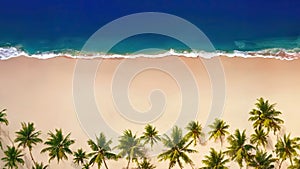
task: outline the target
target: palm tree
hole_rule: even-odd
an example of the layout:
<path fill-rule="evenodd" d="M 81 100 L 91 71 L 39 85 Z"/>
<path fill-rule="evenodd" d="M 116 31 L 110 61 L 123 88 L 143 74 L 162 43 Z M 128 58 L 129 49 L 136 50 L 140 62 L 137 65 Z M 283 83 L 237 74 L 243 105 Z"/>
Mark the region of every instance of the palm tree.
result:
<path fill-rule="evenodd" d="M 206 155 L 204 160 L 202 160 L 203 164 L 205 164 L 205 167 L 200 168 L 203 169 L 227 169 L 229 168 L 225 166 L 229 161 L 229 159 L 225 159 L 225 156 L 223 152 L 221 151 L 217 152 L 215 149 L 211 148 L 210 151 L 210 155 Z"/>
<path fill-rule="evenodd" d="M 157 167 L 155 166 L 149 162 L 151 161 L 146 158 L 143 158 L 143 160 L 139 165 L 139 169 L 154 169 Z"/>
<path fill-rule="evenodd" d="M 3 165 L 9 169 L 18 169 L 18 165 L 24 165 L 24 163 L 23 156 L 24 156 L 21 151 L 17 148 L 13 146 L 12 147 L 8 146 L 7 145 L 7 149 L 8 150 L 4 151 L 5 157 L 4 156 L 1 160 L 6 164 Z"/>
<path fill-rule="evenodd" d="M 94 165 L 96 163 L 98 165 L 98 169 L 100 169 L 102 162 L 103 162 L 106 169 L 108 169 L 107 162 L 106 164 L 106 159 L 112 159 L 116 160 L 118 157 L 117 155 L 111 152 L 110 144 L 112 144 L 112 141 L 110 140 L 107 141 L 105 135 L 102 133 L 100 133 L 99 137 L 96 137 L 96 144 L 92 139 L 88 140 L 88 143 L 93 152 L 92 152 L 88 155 L 91 156 L 90 162 L 88 162 L 92 165 Z"/>
<path fill-rule="evenodd" d="M 90 165 L 88 162 L 86 164 L 85 162 L 82 169 L 90 169 Z"/>
<path fill-rule="evenodd" d="M 275 146 L 275 151 L 278 158 L 280 158 L 281 162 L 280 160 L 279 169 L 280 169 L 283 162 L 287 159 L 291 160 L 290 161 L 290 164 L 293 165 L 293 161 L 292 159 L 298 155 L 297 150 L 300 150 L 300 143 L 299 145 L 300 138 L 296 137 L 294 138 L 290 138 L 290 134 L 286 135 L 285 133 L 282 139 L 281 137 L 277 142 Z"/>
<path fill-rule="evenodd" d="M 221 142 L 221 146 L 223 145 L 223 141 L 225 136 L 230 133 L 228 131 L 229 125 L 226 124 L 226 122 L 220 119 L 215 119 L 214 123 L 211 125 L 209 125 L 209 129 L 210 127 L 211 129 L 208 134 L 210 135 L 209 139 L 212 139 L 213 137 L 214 141 L 220 140 L 219 141 Z"/>
<path fill-rule="evenodd" d="M 119 156 L 124 158 L 125 156 L 128 161 L 126 169 L 129 169 L 130 162 L 136 162 L 139 167 L 138 161 L 138 158 L 143 157 L 144 157 L 145 153 L 144 148 L 141 143 L 139 138 L 137 138 L 136 134 L 133 134 L 131 130 L 125 130 L 119 140 L 119 145 L 115 147 L 120 150 Z"/>
<path fill-rule="evenodd" d="M 289 166 L 288 169 L 299 169 L 300 167 L 300 159 L 294 158 L 294 164 Z"/>
<path fill-rule="evenodd" d="M 252 145 L 246 143 L 246 138 L 245 129 L 242 133 L 237 129 L 234 134 L 235 135 L 230 135 L 227 140 L 230 146 L 228 147 L 226 152 L 232 160 L 236 161 L 239 165 L 241 167 L 243 167 L 243 162 L 246 162 L 247 165 L 251 157 L 250 151 L 254 148 Z"/>
<path fill-rule="evenodd" d="M 280 124 L 282 124 L 284 121 L 277 117 L 282 113 L 274 108 L 276 104 L 270 104 L 268 100 L 265 101 L 263 98 L 260 98 L 256 101 L 259 101 L 254 105 L 256 105 L 256 109 L 254 109 L 248 113 L 252 116 L 247 120 L 254 122 L 253 123 L 253 127 L 256 128 L 265 128 L 267 129 L 267 133 L 269 133 L 269 131 L 273 131 L 275 133 L 274 134 L 281 129 Z"/>
<path fill-rule="evenodd" d="M 256 153 L 250 161 L 249 164 L 249 166 L 253 167 L 255 169 L 272 169 L 276 168 L 274 167 L 274 163 L 276 160 L 274 157 L 273 159 L 271 154 L 268 155 L 267 152 L 262 151 L 257 149 L 256 152 Z"/>
<path fill-rule="evenodd" d="M 6 117 L 7 116 L 5 112 L 6 112 L 7 109 L 4 109 L 0 111 L 0 148 L 3 149 L 1 139 L 2 141 L 1 136 L 2 129 L 1 128 L 1 124 L 5 124 L 7 126 L 9 123 Z"/>
<path fill-rule="evenodd" d="M 152 148 L 154 144 L 155 143 L 156 143 L 161 140 L 159 135 L 158 134 L 158 130 L 157 132 L 156 128 L 149 124 L 145 126 L 145 133 L 144 131 L 142 137 L 141 135 L 141 140 L 144 140 L 144 145 L 149 143 L 151 147 Z"/>
<path fill-rule="evenodd" d="M 35 165 L 31 168 L 34 169 L 47 169 L 48 167 L 48 165 L 44 165 L 43 163 L 35 163 Z"/>
<path fill-rule="evenodd" d="M 21 123 L 22 128 L 17 132 L 16 133 L 16 139 L 14 140 L 16 143 L 20 143 L 18 145 L 18 147 L 22 146 L 24 148 L 28 148 L 31 159 L 33 162 L 34 165 L 36 163 L 33 157 L 32 153 L 32 149 L 34 145 L 38 145 L 37 144 L 42 142 L 42 139 L 39 138 L 41 131 L 36 131 L 33 123 L 29 123 L 27 124 L 23 122 L 24 123 Z"/>
<path fill-rule="evenodd" d="M 251 134 L 250 139 L 250 143 L 252 144 L 256 144 L 256 148 L 258 148 L 258 146 L 263 146 L 265 148 L 268 142 L 267 140 L 268 136 L 268 134 L 260 127 L 255 129 L 255 133 L 253 134 Z"/>
<path fill-rule="evenodd" d="M 181 160 L 187 164 L 189 164 L 193 169 L 193 162 L 189 157 L 187 153 L 194 153 L 198 151 L 188 148 L 191 143 L 188 143 L 187 137 L 183 137 L 182 130 L 176 126 L 172 128 L 172 132 L 170 136 L 166 135 L 166 133 L 162 139 L 162 142 L 167 149 L 166 151 L 158 155 L 158 157 L 160 161 L 165 160 L 163 161 L 169 160 L 169 169 L 173 167 L 177 164 L 178 164 L 180 168 L 184 168 Z"/>
<path fill-rule="evenodd" d="M 70 147 L 75 141 L 69 138 L 71 133 L 67 134 L 67 135 L 65 138 L 64 136 L 61 129 L 55 129 L 55 133 L 54 133 L 50 131 L 48 134 L 49 138 L 47 140 L 44 144 L 49 146 L 43 149 L 42 149 L 41 153 L 49 152 L 48 153 L 49 157 L 49 162 L 55 158 L 57 158 L 57 161 L 59 164 L 60 160 L 68 159 L 67 153 L 68 154 L 72 154 Z"/>
<path fill-rule="evenodd" d="M 79 149 L 75 152 L 73 152 L 73 156 L 74 156 L 73 160 L 74 164 L 79 165 L 83 165 L 88 158 L 88 157 L 87 153 L 80 148 L 81 149 Z"/>
<path fill-rule="evenodd" d="M 193 143 L 194 141 L 194 146 L 196 146 L 198 141 L 200 141 L 200 137 L 204 135 L 202 132 L 202 128 L 198 121 L 193 121 L 189 122 L 186 128 L 188 131 L 188 132 L 185 137 L 187 137 L 187 139 L 192 139 Z"/>

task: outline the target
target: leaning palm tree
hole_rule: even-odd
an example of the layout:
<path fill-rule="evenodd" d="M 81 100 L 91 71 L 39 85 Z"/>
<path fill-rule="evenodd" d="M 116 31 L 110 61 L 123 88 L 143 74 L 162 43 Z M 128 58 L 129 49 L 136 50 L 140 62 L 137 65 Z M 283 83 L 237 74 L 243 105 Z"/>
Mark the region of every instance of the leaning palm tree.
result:
<path fill-rule="evenodd" d="M 214 123 L 211 125 L 209 125 L 209 129 L 210 127 L 211 129 L 208 134 L 210 135 L 209 139 L 214 139 L 214 141 L 220 140 L 219 141 L 221 142 L 221 146 L 223 145 L 223 141 L 225 136 L 230 133 L 228 131 L 229 126 L 226 122 L 220 119 L 215 119 Z"/>
<path fill-rule="evenodd" d="M 143 158 L 143 160 L 139 165 L 139 169 L 154 169 L 157 167 L 155 166 L 149 162 L 151 161 L 146 158 Z"/>
<path fill-rule="evenodd" d="M 18 147 L 22 146 L 24 148 L 28 148 L 29 153 L 32 161 L 34 165 L 36 163 L 32 154 L 32 150 L 33 146 L 37 145 L 37 144 L 42 142 L 42 139 L 39 138 L 41 131 L 36 131 L 36 130 L 33 123 L 29 123 L 27 124 L 23 122 L 24 123 L 21 123 L 22 128 L 18 131 L 16 133 L 16 139 L 14 140 L 16 143 L 20 143 L 18 145 Z"/>
<path fill-rule="evenodd" d="M 111 152 L 110 144 L 112 144 L 112 141 L 110 140 L 107 141 L 105 135 L 102 133 L 100 133 L 99 137 L 96 137 L 96 141 L 95 143 L 92 139 L 88 140 L 88 144 L 90 147 L 92 151 L 89 155 L 91 158 L 89 163 L 94 166 L 95 162 L 98 166 L 98 169 L 101 167 L 102 163 L 104 163 L 105 168 L 108 169 L 108 167 L 106 161 L 107 160 L 114 159 L 115 161 L 118 157 L 117 155 Z"/>
<path fill-rule="evenodd" d="M 166 135 L 166 133 L 162 139 L 162 142 L 167 149 L 167 150 L 162 153 L 158 155 L 158 157 L 160 161 L 164 161 L 168 160 L 169 162 L 169 169 L 173 167 L 177 164 L 178 164 L 180 168 L 183 168 L 183 162 L 190 165 L 193 169 L 193 161 L 189 158 L 188 153 L 194 153 L 198 151 L 189 148 L 189 146 L 192 142 L 188 143 L 188 139 L 185 137 L 183 137 L 182 130 L 176 126 L 172 128 L 172 132 L 170 136 Z"/>
<path fill-rule="evenodd" d="M 79 149 L 75 152 L 73 152 L 73 157 L 74 155 L 73 162 L 73 163 L 79 166 L 79 165 L 83 165 L 88 158 L 88 154 L 84 151 L 83 150 L 81 147 L 80 149 Z"/>
<path fill-rule="evenodd" d="M 287 159 L 291 160 L 290 161 L 290 165 L 293 165 L 293 158 L 297 156 L 298 155 L 297 150 L 300 150 L 300 143 L 299 145 L 300 138 L 296 137 L 294 138 L 290 138 L 290 134 L 286 135 L 285 133 L 282 139 L 281 137 L 277 142 L 275 146 L 275 151 L 277 156 L 280 160 L 279 169 L 280 169 L 283 162 Z"/>
<path fill-rule="evenodd" d="M 217 152 L 215 149 L 211 148 L 210 151 L 210 155 L 206 155 L 204 160 L 202 160 L 203 164 L 205 164 L 205 167 L 201 167 L 200 169 L 230 169 L 224 165 L 229 162 L 229 159 L 226 159 L 224 153 L 221 151 Z"/>
<path fill-rule="evenodd" d="M 48 146 L 49 147 L 42 149 L 41 153 L 49 152 L 48 153 L 49 157 L 49 162 L 55 158 L 56 158 L 58 163 L 61 161 L 59 160 L 67 160 L 68 158 L 67 154 L 72 154 L 70 147 L 75 141 L 69 138 L 71 133 L 67 134 L 66 138 L 63 134 L 61 129 L 55 129 L 55 133 L 54 133 L 50 131 L 48 134 L 49 138 L 47 140 L 44 144 Z"/>
<path fill-rule="evenodd" d="M 145 156 L 145 151 L 143 145 L 142 146 L 140 139 L 135 135 L 137 134 L 133 134 L 131 130 L 125 130 L 119 140 L 119 145 L 115 147 L 120 150 L 119 156 L 124 158 L 125 157 L 128 161 L 126 169 L 129 169 L 130 163 L 131 162 L 136 162 L 139 166 L 138 159 Z"/>
<path fill-rule="evenodd" d="M 145 141 L 144 142 L 144 146 L 146 144 L 150 144 L 151 148 L 152 148 L 154 144 L 161 140 L 159 135 L 158 134 L 158 130 L 157 132 L 156 128 L 149 124 L 145 126 L 145 133 L 144 131 L 142 137 L 141 135 L 141 140 Z"/>
<path fill-rule="evenodd" d="M 276 161 L 276 159 L 271 157 L 273 156 L 270 153 L 268 156 L 267 152 L 262 151 L 257 149 L 256 152 L 256 153 L 250 161 L 249 164 L 249 166 L 253 167 L 255 169 L 273 169 L 275 168 L 274 164 Z"/>
<path fill-rule="evenodd" d="M 250 139 L 250 143 L 252 144 L 256 144 L 256 148 L 259 148 L 257 147 L 262 146 L 264 149 L 268 143 L 267 138 L 268 138 L 268 134 L 260 127 L 255 129 L 255 133 L 251 134 Z"/>
<path fill-rule="evenodd" d="M 254 109 L 248 113 L 252 116 L 247 120 L 254 122 L 253 123 L 253 128 L 263 128 L 267 129 L 267 133 L 268 133 L 273 130 L 274 134 L 282 128 L 280 126 L 284 121 L 281 119 L 277 117 L 281 114 L 283 114 L 279 111 L 275 110 L 275 108 L 274 108 L 276 104 L 270 104 L 268 100 L 265 101 L 263 98 L 260 98 L 256 101 L 259 101 L 254 105 L 256 105 L 256 109 Z"/>
<path fill-rule="evenodd" d="M 13 146 L 12 147 L 8 146 L 7 145 L 7 149 L 8 150 L 4 151 L 5 157 L 4 156 L 1 160 L 4 162 L 4 166 L 8 168 L 9 169 L 18 169 L 19 164 L 20 165 L 24 165 L 24 163 L 23 156 L 24 156 L 21 151 L 17 148 Z"/>
<path fill-rule="evenodd" d="M 291 164 L 288 168 L 289 169 L 300 169 L 300 158 L 294 158 L 294 162 L 292 166 Z"/>
<path fill-rule="evenodd" d="M 193 143 L 194 141 L 194 146 L 196 146 L 198 141 L 200 141 L 200 137 L 204 136 L 204 133 L 202 132 L 202 128 L 200 123 L 197 121 L 192 121 L 190 122 L 189 122 L 186 128 L 188 131 L 188 133 L 184 136 L 188 139 L 192 139 Z"/>
<path fill-rule="evenodd" d="M 246 165 L 248 165 L 248 163 L 251 157 L 250 151 L 254 148 L 252 145 L 246 143 L 247 137 L 246 139 L 245 129 L 242 133 L 237 129 L 234 134 L 235 135 L 230 135 L 227 140 L 230 146 L 228 147 L 226 152 L 232 160 L 236 161 L 241 168 L 243 167 L 243 162 L 246 162 Z"/>
<path fill-rule="evenodd" d="M 35 163 L 35 165 L 31 168 L 34 169 L 46 169 L 50 166 L 46 165 L 42 164 L 44 163 Z"/>

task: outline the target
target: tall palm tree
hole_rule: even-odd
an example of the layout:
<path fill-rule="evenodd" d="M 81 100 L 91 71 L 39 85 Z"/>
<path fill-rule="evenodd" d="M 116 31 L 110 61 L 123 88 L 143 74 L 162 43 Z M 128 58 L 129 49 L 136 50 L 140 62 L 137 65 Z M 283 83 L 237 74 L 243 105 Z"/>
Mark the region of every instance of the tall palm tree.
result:
<path fill-rule="evenodd" d="M 63 134 L 61 129 L 55 129 L 55 133 L 54 133 L 50 131 L 48 134 L 49 138 L 47 140 L 44 144 L 49 146 L 43 149 L 42 149 L 41 153 L 49 152 L 48 153 L 49 157 L 49 162 L 55 158 L 57 158 L 57 161 L 59 164 L 60 160 L 68 159 L 68 154 L 72 154 L 70 147 L 75 141 L 69 138 L 71 133 L 67 134 L 66 138 Z"/>
<path fill-rule="evenodd" d="M 73 156 L 74 156 L 73 160 L 74 164 L 79 165 L 83 165 L 88 158 L 88 154 L 84 151 L 83 150 L 81 147 L 80 149 L 79 149 L 75 152 L 73 152 Z"/>
<path fill-rule="evenodd" d="M 190 122 L 189 122 L 186 128 L 188 131 L 188 132 L 185 137 L 187 137 L 187 139 L 192 139 L 193 143 L 194 141 L 194 146 L 196 146 L 198 141 L 200 141 L 200 137 L 204 135 L 202 131 L 202 129 L 201 124 L 197 121 L 192 121 Z"/>
<path fill-rule="evenodd" d="M 210 135 L 209 139 L 214 139 L 214 141 L 220 140 L 219 141 L 221 142 L 221 146 L 223 145 L 223 141 L 225 136 L 230 133 L 228 131 L 229 126 L 226 122 L 220 119 L 215 119 L 214 123 L 211 125 L 209 125 L 209 129 L 210 127 L 211 129 L 208 134 Z"/>
<path fill-rule="evenodd" d="M 130 162 L 136 162 L 138 166 L 139 165 L 138 160 L 140 157 L 144 157 L 145 153 L 144 147 L 143 146 L 140 141 L 140 139 L 135 135 L 137 134 L 133 134 L 131 130 L 125 130 L 119 140 L 119 145 L 115 147 L 120 150 L 119 156 L 124 158 L 125 157 L 128 161 L 126 169 L 129 169 Z"/>
<path fill-rule="evenodd" d="M 277 117 L 281 114 L 283 114 L 279 111 L 275 110 L 275 108 L 274 108 L 276 104 L 270 104 L 268 100 L 265 101 L 263 98 L 260 98 L 256 101 L 259 101 L 254 105 L 256 105 L 256 109 L 254 109 L 248 113 L 252 116 L 247 120 L 254 122 L 253 123 L 253 127 L 256 128 L 263 128 L 267 129 L 267 133 L 268 133 L 273 130 L 274 134 L 281 129 L 280 124 L 283 124 L 284 121 L 281 119 Z"/>
<path fill-rule="evenodd" d="M 151 161 L 146 158 L 143 158 L 143 160 L 139 165 L 139 169 L 154 169 L 157 167 L 155 166 L 149 162 Z"/>
<path fill-rule="evenodd" d="M 29 123 L 27 124 L 23 122 L 24 123 L 21 123 L 22 128 L 18 131 L 16 133 L 16 139 L 14 140 L 16 143 L 20 143 L 18 145 L 18 147 L 22 146 L 24 148 L 28 148 L 31 159 L 33 162 L 34 165 L 36 163 L 32 154 L 32 150 L 33 146 L 37 145 L 37 144 L 42 142 L 42 139 L 39 138 L 41 131 L 36 131 L 36 130 L 33 123 Z"/>
<path fill-rule="evenodd" d="M 271 154 L 268 155 L 267 152 L 262 151 L 257 149 L 256 152 L 256 153 L 250 161 L 249 164 L 249 166 L 253 167 L 255 169 L 273 169 L 275 168 L 274 164 L 276 160 L 274 157 L 273 159 Z"/>
<path fill-rule="evenodd" d="M 83 166 L 83 168 L 81 169 L 90 169 L 90 165 L 91 167 L 90 163 L 86 162 L 88 163 L 84 163 Z"/>
<path fill-rule="evenodd" d="M 288 169 L 299 169 L 300 167 L 300 158 L 294 158 L 294 164 L 289 166 Z"/>
<path fill-rule="evenodd" d="M 7 126 L 9 123 L 6 117 L 7 116 L 5 112 L 6 112 L 7 109 L 4 109 L 0 111 L 0 148 L 3 149 L 2 145 L 1 136 L 2 129 L 1 128 L 1 124 L 5 124 Z"/>
<path fill-rule="evenodd" d="M 13 146 L 7 146 L 7 150 L 5 152 L 4 150 L 5 158 L 4 156 L 1 160 L 4 162 L 4 166 L 8 168 L 9 169 L 18 169 L 19 164 L 20 165 L 24 165 L 24 163 L 23 156 L 24 156 L 21 151 L 17 148 Z"/>
<path fill-rule="evenodd" d="M 112 141 L 110 140 L 107 141 L 105 135 L 102 133 L 100 133 L 99 137 L 96 137 L 96 144 L 92 139 L 88 140 L 88 143 L 92 151 L 89 155 L 90 157 L 91 155 L 90 164 L 93 165 L 96 163 L 98 165 L 98 169 L 101 167 L 102 163 L 104 163 L 105 168 L 108 169 L 108 167 L 106 161 L 107 160 L 114 159 L 115 161 L 118 157 L 117 155 L 111 152 L 110 144 L 112 144 Z"/>
<path fill-rule="evenodd" d="M 268 134 L 260 127 L 255 129 L 255 133 L 251 134 L 250 139 L 250 143 L 252 144 L 256 144 L 256 148 L 260 147 L 258 146 L 263 146 L 265 148 L 268 143 L 267 138 L 268 138 Z"/>
<path fill-rule="evenodd" d="M 210 155 L 206 155 L 204 160 L 202 160 L 203 164 L 205 164 L 205 167 L 199 168 L 202 169 L 227 169 L 229 168 L 225 166 L 229 161 L 229 159 L 225 159 L 225 156 L 223 152 L 221 151 L 217 152 L 215 149 L 211 148 L 210 151 Z"/>
<path fill-rule="evenodd" d="M 176 126 L 172 128 L 172 132 L 170 136 L 166 135 L 166 133 L 162 139 L 162 142 L 167 149 L 166 151 L 158 155 L 158 157 L 160 161 L 164 161 L 168 160 L 169 162 L 169 169 L 173 167 L 177 164 L 178 164 L 180 168 L 184 168 L 183 167 L 182 159 L 186 164 L 189 164 L 193 169 L 193 161 L 189 158 L 188 153 L 194 153 L 198 151 L 188 148 L 191 143 L 188 143 L 187 137 L 183 137 L 182 130 Z"/>
<path fill-rule="evenodd" d="M 279 166 L 280 169 L 282 164 L 286 159 L 288 159 L 290 160 L 290 164 L 293 165 L 293 161 L 292 159 L 298 155 L 297 150 L 300 150 L 300 143 L 299 145 L 300 138 L 296 137 L 294 138 L 290 138 L 290 134 L 286 135 L 285 133 L 282 139 L 281 137 L 277 142 L 275 146 L 275 150 L 277 157 L 281 160 Z"/>
<path fill-rule="evenodd" d="M 158 134 L 158 130 L 157 132 L 156 128 L 149 124 L 145 126 L 145 132 L 144 130 L 142 137 L 141 135 L 141 140 L 145 141 L 144 142 L 144 144 L 148 144 L 149 143 L 151 147 L 152 148 L 154 144 L 155 143 L 156 143 L 161 140 L 159 135 Z"/>
<path fill-rule="evenodd" d="M 230 135 L 227 140 L 230 146 L 228 147 L 226 152 L 231 158 L 231 160 L 233 160 L 237 162 L 242 169 L 243 165 L 243 161 L 244 163 L 245 161 L 247 166 L 251 156 L 250 152 L 254 147 L 251 145 L 246 143 L 247 137 L 246 139 L 245 129 L 242 133 L 237 129 L 234 134 L 235 135 Z"/>
<path fill-rule="evenodd" d="M 46 165 L 42 164 L 44 163 L 35 163 L 35 165 L 31 168 L 34 169 L 46 169 L 50 166 Z"/>

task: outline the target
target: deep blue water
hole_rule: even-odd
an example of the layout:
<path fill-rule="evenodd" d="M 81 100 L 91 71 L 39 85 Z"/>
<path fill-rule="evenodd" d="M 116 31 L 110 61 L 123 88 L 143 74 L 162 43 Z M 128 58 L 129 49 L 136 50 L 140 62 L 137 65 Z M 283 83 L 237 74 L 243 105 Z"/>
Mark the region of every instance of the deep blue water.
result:
<path fill-rule="evenodd" d="M 300 0 L 266 0 L 262 1 L 258 0 L 200 0 L 196 1 L 168 0 L 153 0 L 149 1 L 127 0 L 51 0 L 30 0 L 26 1 L 20 0 L 1 0 L 0 9 L 0 46 L 19 46 L 30 52 L 72 49 L 80 50 L 86 39 L 102 26 L 113 20 L 126 15 L 141 12 L 164 12 L 179 16 L 191 22 L 201 29 L 209 38 L 218 50 L 257 50 L 267 48 L 296 48 L 300 46 Z M 150 36 L 144 35 L 129 39 L 130 49 L 126 47 L 126 43 L 121 44 L 115 51 L 123 52 L 134 51 L 131 47 L 143 48 L 143 44 L 151 47 L 151 43 L 166 49 L 170 48 L 181 49 L 182 45 L 169 38 L 157 36 Z"/>

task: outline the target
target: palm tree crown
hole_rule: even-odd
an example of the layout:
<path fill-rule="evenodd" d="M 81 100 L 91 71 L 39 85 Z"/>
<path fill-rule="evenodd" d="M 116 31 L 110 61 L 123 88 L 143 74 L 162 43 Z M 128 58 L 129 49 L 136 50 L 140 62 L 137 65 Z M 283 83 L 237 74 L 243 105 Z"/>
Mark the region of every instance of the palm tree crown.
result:
<path fill-rule="evenodd" d="M 202 132 L 202 128 L 198 121 L 192 121 L 189 123 L 188 124 L 186 128 L 188 131 L 188 132 L 185 137 L 187 137 L 187 139 L 192 139 L 193 143 L 194 141 L 194 146 L 196 146 L 198 141 L 200 141 L 200 136 L 201 138 L 204 134 Z"/>
<path fill-rule="evenodd" d="M 219 140 L 221 142 L 221 146 L 222 146 L 224 137 L 228 134 L 230 133 L 228 131 L 229 125 L 226 124 L 226 122 L 220 119 L 215 119 L 214 123 L 211 125 L 209 125 L 209 129 L 210 127 L 211 129 L 208 134 L 210 135 L 209 139 L 214 139 L 215 141 Z"/>
<path fill-rule="evenodd" d="M 44 163 L 35 163 L 35 165 L 31 168 L 34 169 L 46 169 L 50 166 L 46 165 L 42 164 Z"/>
<path fill-rule="evenodd" d="M 106 159 L 112 159 L 116 160 L 118 158 L 117 155 L 111 152 L 110 144 L 113 142 L 110 140 L 107 141 L 105 135 L 102 133 L 100 133 L 99 137 L 96 137 L 96 144 L 93 140 L 89 140 L 88 143 L 93 152 L 92 152 L 88 155 L 91 156 L 90 163 L 92 165 L 96 163 L 97 164 L 99 169 L 100 169 L 103 161 L 104 164 L 106 169 L 108 169 L 108 167 L 106 163 Z"/>
<path fill-rule="evenodd" d="M 145 133 L 144 131 L 142 137 L 141 135 L 141 140 L 144 140 L 144 144 L 148 144 L 149 143 L 152 148 L 155 142 L 156 143 L 161 140 L 159 135 L 158 134 L 158 130 L 157 132 L 156 128 L 149 124 L 145 126 Z"/>
<path fill-rule="evenodd" d="M 227 169 L 229 168 L 225 166 L 229 161 L 229 159 L 225 159 L 224 153 L 222 151 L 218 152 L 215 149 L 211 148 L 210 151 L 210 155 L 206 155 L 204 160 L 202 160 L 203 164 L 205 164 L 205 167 L 200 168 L 202 169 Z"/>
<path fill-rule="evenodd" d="M 77 165 L 83 165 L 88 158 L 88 156 L 86 152 L 82 150 L 84 149 L 81 148 L 79 149 L 75 152 L 73 152 L 73 157 L 74 155 L 73 162 Z"/>
<path fill-rule="evenodd" d="M 261 128 L 257 128 L 256 127 L 255 132 L 254 134 L 251 134 L 250 139 L 251 144 L 256 144 L 256 147 L 261 146 L 265 147 L 267 145 L 268 141 L 267 142 L 268 134 Z"/>
<path fill-rule="evenodd" d="M 41 150 L 42 153 L 47 152 L 48 152 L 50 159 L 49 157 L 49 162 L 55 158 L 57 158 L 58 163 L 60 162 L 58 161 L 65 159 L 67 160 L 68 158 L 67 154 L 72 154 L 70 147 L 75 141 L 69 138 L 71 133 L 67 134 L 67 135 L 65 138 L 64 136 L 61 129 L 55 129 L 55 133 L 51 132 L 51 131 L 48 133 L 49 137 L 47 141 L 43 144 L 49 146 Z"/>
<path fill-rule="evenodd" d="M 234 134 L 235 135 L 230 135 L 227 140 L 230 146 L 228 147 L 226 153 L 230 156 L 232 160 L 234 160 L 238 163 L 240 167 L 243 167 L 243 161 L 245 161 L 247 165 L 251 157 L 250 152 L 254 147 L 251 145 L 246 143 L 247 137 L 246 139 L 245 129 L 242 133 L 237 129 Z"/>
<path fill-rule="evenodd" d="M 18 165 L 24 165 L 24 163 L 23 156 L 24 156 L 21 151 L 22 150 L 20 150 L 13 146 L 12 147 L 8 146 L 7 145 L 7 149 L 8 150 L 4 151 L 5 157 L 4 156 L 1 160 L 6 164 L 3 165 L 9 169 L 13 169 L 14 168 L 18 169 Z"/>
<path fill-rule="evenodd" d="M 21 123 L 22 128 L 18 131 L 16 133 L 16 137 L 15 142 L 18 143 L 18 147 L 22 146 L 24 148 L 28 148 L 30 155 L 31 158 L 34 164 L 36 163 L 33 157 L 32 152 L 32 147 L 37 144 L 42 142 L 42 139 L 39 138 L 41 131 L 36 131 L 33 123 L 27 123 L 29 124 L 23 123 Z"/>
<path fill-rule="evenodd" d="M 193 166 L 193 161 L 188 157 L 187 153 L 194 153 L 198 151 L 191 149 L 188 148 L 191 143 L 191 141 L 189 144 L 187 138 L 183 137 L 182 130 L 176 126 L 174 127 L 173 127 L 171 135 L 169 136 L 165 134 L 163 138 L 162 137 L 162 141 L 164 145 L 167 149 L 166 151 L 158 155 L 158 159 L 159 157 L 160 161 L 165 160 L 163 161 L 169 160 L 169 169 L 173 167 L 177 164 L 178 164 L 180 168 L 183 168 L 183 164 L 181 160 L 186 163 L 192 166 Z"/>
<path fill-rule="evenodd" d="M 276 160 L 277 159 L 272 158 L 272 156 L 270 153 L 268 156 L 267 152 L 265 152 L 261 150 L 256 150 L 256 153 L 250 161 L 249 164 L 249 166 L 253 167 L 255 169 L 272 169 L 274 168 L 274 164 Z"/>
<path fill-rule="evenodd" d="M 272 131 L 275 133 L 281 129 L 280 124 L 284 123 L 282 122 L 284 121 L 277 117 L 282 113 L 279 111 L 275 110 L 275 104 L 270 104 L 268 100 L 265 101 L 263 98 L 260 98 L 256 101 L 259 101 L 254 105 L 256 105 L 256 109 L 254 109 L 248 113 L 252 116 L 248 120 L 253 122 L 253 127 L 256 128 L 261 128 L 263 127 L 267 129 L 267 132 Z"/>
<path fill-rule="evenodd" d="M 137 138 L 136 134 L 133 134 L 131 130 L 125 130 L 119 140 L 119 144 L 116 148 L 120 150 L 119 156 L 124 157 L 128 160 L 127 166 L 126 168 L 128 169 L 131 161 L 136 161 L 134 162 L 138 163 L 138 158 L 143 157 L 144 157 L 145 153 L 144 148 L 141 143 L 139 138 Z"/>

